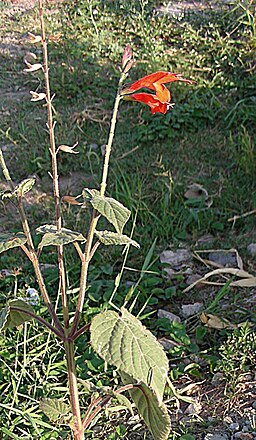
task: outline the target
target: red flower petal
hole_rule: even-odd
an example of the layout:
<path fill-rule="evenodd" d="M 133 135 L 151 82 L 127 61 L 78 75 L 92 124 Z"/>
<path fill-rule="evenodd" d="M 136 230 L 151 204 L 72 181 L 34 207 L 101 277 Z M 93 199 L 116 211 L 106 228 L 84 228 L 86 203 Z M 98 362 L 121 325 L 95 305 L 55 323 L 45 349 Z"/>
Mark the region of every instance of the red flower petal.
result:
<path fill-rule="evenodd" d="M 155 83 L 161 84 L 165 84 L 170 82 L 179 81 L 184 81 L 190 84 L 194 82 L 193 81 L 183 78 L 181 74 L 175 74 L 175 73 L 159 71 L 152 74 L 146 76 L 140 79 L 127 88 L 127 91 L 136 91 L 143 87 L 148 88 L 152 90 L 156 90 Z"/>
<path fill-rule="evenodd" d="M 169 90 L 167 89 L 165 85 L 157 83 L 154 84 L 156 92 L 156 97 L 163 103 L 167 102 L 168 104 L 171 100 L 171 94 Z"/>
<path fill-rule="evenodd" d="M 148 93 L 136 93 L 138 94 L 134 94 L 126 96 L 125 99 L 138 101 L 146 104 L 150 106 L 153 115 L 154 114 L 158 112 L 165 114 L 166 114 L 170 106 L 170 102 L 161 102 L 156 95 L 155 95 Z"/>

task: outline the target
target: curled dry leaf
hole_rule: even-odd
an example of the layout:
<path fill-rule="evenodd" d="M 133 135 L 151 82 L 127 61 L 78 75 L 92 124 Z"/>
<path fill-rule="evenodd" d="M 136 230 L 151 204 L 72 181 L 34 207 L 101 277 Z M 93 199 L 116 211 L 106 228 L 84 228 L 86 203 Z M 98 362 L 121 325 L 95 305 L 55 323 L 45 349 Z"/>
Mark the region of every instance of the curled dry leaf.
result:
<path fill-rule="evenodd" d="M 200 318 L 203 324 L 207 327 L 215 329 L 223 329 L 227 328 L 228 329 L 232 329 L 237 328 L 237 325 L 233 324 L 229 321 L 225 319 L 221 318 L 218 317 L 218 316 L 211 314 L 202 313 L 200 316 Z"/>
<path fill-rule="evenodd" d="M 77 141 L 72 147 L 65 145 L 60 145 L 58 149 L 64 152 L 74 154 L 76 154 L 80 153 L 78 151 L 74 151 L 74 148 L 78 145 Z"/>
<path fill-rule="evenodd" d="M 28 68 L 23 70 L 26 72 L 34 72 L 39 70 L 43 68 L 42 64 L 39 63 L 31 64 L 27 62 L 26 61 L 26 66 L 27 64 Z"/>
<path fill-rule="evenodd" d="M 41 42 L 41 36 L 39 35 L 34 35 L 33 33 L 29 32 L 28 33 L 29 41 L 33 44 Z"/>
<path fill-rule="evenodd" d="M 216 275 L 224 275 L 229 274 L 233 276 L 237 276 L 241 278 L 244 278 L 244 280 L 234 281 L 229 284 L 232 286 L 251 287 L 256 285 L 256 277 L 254 277 L 246 271 L 234 268 L 219 268 L 221 269 L 216 269 L 206 274 L 195 282 L 183 290 L 183 293 L 190 291 L 193 288 L 199 283 L 206 283 L 206 280 L 210 277 Z M 227 281 L 226 279 L 224 283 L 218 283 L 218 285 L 225 285 Z M 212 283 L 208 282 L 207 284 L 214 284 L 216 283 Z"/>
<path fill-rule="evenodd" d="M 67 196 L 63 196 L 63 201 L 65 201 L 67 203 L 74 205 L 83 205 L 83 203 L 77 201 L 76 198 L 76 197 L 65 195 Z"/>
<path fill-rule="evenodd" d="M 36 101 L 40 101 L 46 98 L 46 94 L 44 93 L 39 93 L 32 91 L 30 91 L 30 93 L 32 96 L 31 101 L 35 102 Z"/>

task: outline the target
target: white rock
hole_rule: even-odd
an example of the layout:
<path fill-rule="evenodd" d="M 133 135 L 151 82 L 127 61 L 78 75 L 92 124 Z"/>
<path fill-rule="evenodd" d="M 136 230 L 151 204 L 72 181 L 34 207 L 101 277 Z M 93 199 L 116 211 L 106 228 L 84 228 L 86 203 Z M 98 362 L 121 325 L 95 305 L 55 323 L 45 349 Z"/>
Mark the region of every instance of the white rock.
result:
<path fill-rule="evenodd" d="M 162 309 L 159 309 L 157 315 L 158 318 L 166 318 L 171 322 L 175 321 L 176 322 L 181 322 L 181 318 L 178 316 L 172 313 Z"/>
<path fill-rule="evenodd" d="M 174 252 L 170 250 L 163 251 L 160 255 L 160 259 L 161 263 L 167 263 L 173 266 L 178 266 L 183 264 L 186 263 L 192 259 L 192 252 L 187 249 L 178 249 Z"/>
<path fill-rule="evenodd" d="M 256 243 L 252 243 L 248 245 L 247 248 L 248 253 L 252 256 L 256 256 Z"/>
<path fill-rule="evenodd" d="M 181 310 L 182 308 L 182 313 L 184 317 L 187 317 L 195 315 L 200 311 L 203 309 L 203 304 L 198 302 L 191 304 L 182 305 Z"/>
<path fill-rule="evenodd" d="M 169 265 L 171 267 L 169 268 L 167 267 L 163 269 L 169 277 L 171 277 L 175 274 L 179 273 L 180 270 L 186 268 L 186 266 L 192 259 L 192 252 L 187 249 L 178 249 L 175 252 L 170 250 L 163 251 L 160 255 L 160 259 L 161 263 L 165 263 Z"/>
<path fill-rule="evenodd" d="M 229 429 L 233 431 L 238 431 L 239 429 L 239 423 L 235 422 L 233 424 L 232 422 L 229 426 Z"/>

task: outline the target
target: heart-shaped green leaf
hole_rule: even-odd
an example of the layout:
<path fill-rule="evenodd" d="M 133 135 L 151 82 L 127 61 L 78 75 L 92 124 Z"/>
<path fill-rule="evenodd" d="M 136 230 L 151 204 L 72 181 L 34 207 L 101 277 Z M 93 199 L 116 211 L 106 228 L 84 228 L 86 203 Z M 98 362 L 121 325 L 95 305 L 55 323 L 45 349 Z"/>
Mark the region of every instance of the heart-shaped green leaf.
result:
<path fill-rule="evenodd" d="M 52 245 L 56 246 L 60 245 L 64 245 L 77 241 L 86 241 L 85 237 L 80 233 L 65 228 L 61 228 L 60 232 L 59 230 L 58 232 L 57 229 L 55 225 L 43 225 L 36 229 L 37 233 L 43 233 L 44 235 L 38 247 L 40 249 L 45 246 L 49 246 Z"/>
<path fill-rule="evenodd" d="M 13 299 L 8 302 L 5 308 L 0 311 L 0 331 L 7 328 L 11 328 L 16 327 L 23 324 L 25 322 L 30 321 L 34 318 L 29 314 L 34 312 L 32 306 L 22 299 Z"/>
<path fill-rule="evenodd" d="M 0 233 L 0 253 L 12 248 L 21 246 L 22 245 L 26 243 L 27 239 L 24 233 L 20 232 L 19 232 L 15 234 L 5 233 Z"/>
<path fill-rule="evenodd" d="M 108 220 L 115 228 L 118 233 L 122 234 L 123 229 L 130 216 L 130 210 L 128 209 L 115 199 L 108 197 L 100 195 L 99 191 L 95 190 L 91 190 L 86 188 L 83 192 L 84 198 L 89 200 L 95 210 L 96 210 Z"/>
<path fill-rule="evenodd" d="M 141 323 L 138 319 L 129 313 L 126 309 L 122 308 L 120 316 L 116 311 L 105 311 L 95 316 L 92 320 L 90 329 L 91 333 L 91 342 L 94 349 L 104 360 L 130 376 L 137 382 L 142 382 L 148 385 L 155 393 L 160 403 L 162 402 L 163 394 L 166 382 L 168 370 L 168 359 L 162 347 L 153 335 Z"/>
<path fill-rule="evenodd" d="M 56 399 L 44 398 L 40 400 L 39 406 L 40 410 L 46 414 L 51 421 L 55 422 L 60 419 L 66 416 L 70 413 L 70 406 L 61 400 Z"/>
<path fill-rule="evenodd" d="M 35 178 L 29 178 L 22 181 L 14 188 L 13 195 L 15 195 L 19 197 L 22 196 L 31 190 L 36 181 Z"/>
<path fill-rule="evenodd" d="M 106 231 L 95 231 L 95 234 L 99 240 L 100 241 L 105 245 L 125 245 L 129 244 L 137 248 L 141 247 L 140 246 L 137 242 L 133 240 L 129 237 L 115 232 L 104 230 Z"/>

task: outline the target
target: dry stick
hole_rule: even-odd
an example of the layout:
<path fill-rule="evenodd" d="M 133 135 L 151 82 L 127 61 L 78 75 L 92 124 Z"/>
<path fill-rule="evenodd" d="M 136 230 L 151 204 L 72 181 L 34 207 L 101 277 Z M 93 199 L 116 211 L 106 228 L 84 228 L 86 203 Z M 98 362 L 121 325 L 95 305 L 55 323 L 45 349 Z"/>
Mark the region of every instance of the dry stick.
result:
<path fill-rule="evenodd" d="M 60 232 L 62 224 L 61 213 L 61 209 L 59 185 L 58 175 L 57 156 L 55 141 L 54 130 L 53 116 L 51 99 L 50 88 L 49 75 L 48 56 L 46 36 L 44 22 L 44 18 L 42 0 L 39 0 L 39 8 L 41 28 L 43 52 L 44 64 L 44 74 L 46 90 L 46 95 L 48 119 L 48 126 L 50 141 L 52 162 L 53 182 L 53 189 L 55 201 L 56 215 L 56 227 L 58 232 Z M 65 328 L 68 329 L 69 325 L 69 317 L 68 302 L 66 290 L 66 282 L 64 260 L 64 246 L 59 244 L 58 249 L 59 273 L 60 287 L 62 298 L 63 315 Z"/>
<path fill-rule="evenodd" d="M 77 306 L 72 329 L 70 333 L 71 338 L 75 334 L 78 326 L 84 303 L 87 281 L 88 270 L 90 261 L 94 253 L 95 247 L 91 252 L 93 241 L 94 235 L 98 221 L 100 216 L 95 209 L 93 213 L 85 249 L 85 260 L 82 264 L 81 271 L 80 285 L 80 289 Z M 118 89 L 115 100 L 111 122 L 108 141 L 106 148 L 102 177 L 100 195 L 104 196 L 106 188 L 110 156 L 111 152 L 117 118 L 118 109 L 121 98 L 120 93 L 120 89 L 122 84 L 126 77 L 126 75 L 122 73 L 119 83 Z"/>
<path fill-rule="evenodd" d="M 41 271 L 36 251 L 34 245 L 29 226 L 24 209 L 22 197 L 18 197 L 18 206 L 17 206 L 22 224 L 23 230 L 25 234 L 27 239 L 28 247 L 22 246 L 21 247 L 31 261 L 33 265 L 41 293 L 56 327 L 57 327 L 61 334 L 63 335 L 63 329 L 55 312 L 47 291 Z M 10 189 L 13 190 L 14 188 L 14 184 L 12 180 L 8 169 L 5 162 L 1 148 L 0 150 L 0 164 L 3 170 L 3 173 L 7 182 L 8 182 Z"/>

